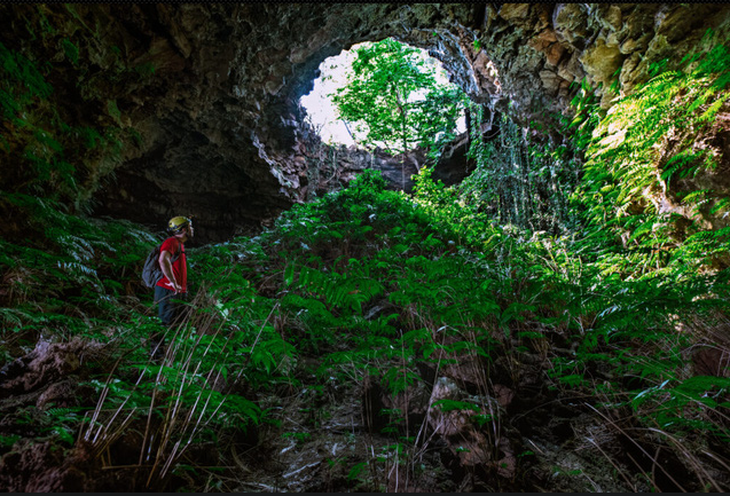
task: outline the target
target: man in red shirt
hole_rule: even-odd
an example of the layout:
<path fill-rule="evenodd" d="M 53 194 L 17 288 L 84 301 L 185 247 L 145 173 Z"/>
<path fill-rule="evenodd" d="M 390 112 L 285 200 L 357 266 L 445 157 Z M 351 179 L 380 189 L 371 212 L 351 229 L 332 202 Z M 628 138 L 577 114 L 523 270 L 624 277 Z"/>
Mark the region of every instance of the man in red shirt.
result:
<path fill-rule="evenodd" d="M 155 287 L 154 300 L 158 305 L 159 317 L 163 325 L 170 328 L 180 316 L 180 300 L 184 300 L 187 292 L 187 265 L 184 247 L 184 243 L 195 236 L 191 219 L 180 216 L 171 219 L 168 224 L 168 231 L 171 235 L 162 244 L 160 248 L 160 255 L 158 260 L 163 276 Z M 161 332 L 151 336 L 152 356 L 158 357 L 164 354 L 164 336 Z"/>

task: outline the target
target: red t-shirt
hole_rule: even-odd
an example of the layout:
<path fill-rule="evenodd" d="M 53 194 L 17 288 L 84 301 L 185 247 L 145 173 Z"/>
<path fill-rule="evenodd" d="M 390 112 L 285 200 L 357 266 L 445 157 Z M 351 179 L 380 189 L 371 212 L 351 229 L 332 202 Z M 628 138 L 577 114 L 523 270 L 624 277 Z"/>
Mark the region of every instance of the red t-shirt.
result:
<path fill-rule="evenodd" d="M 180 285 L 182 293 L 187 291 L 187 271 L 186 258 L 184 249 L 184 245 L 177 237 L 168 237 L 162 244 L 160 248 L 160 253 L 166 251 L 170 253 L 173 260 L 177 255 L 179 257 L 172 262 L 173 273 L 177 282 Z M 164 274 L 162 278 L 157 285 L 174 291 L 172 284 Z"/>

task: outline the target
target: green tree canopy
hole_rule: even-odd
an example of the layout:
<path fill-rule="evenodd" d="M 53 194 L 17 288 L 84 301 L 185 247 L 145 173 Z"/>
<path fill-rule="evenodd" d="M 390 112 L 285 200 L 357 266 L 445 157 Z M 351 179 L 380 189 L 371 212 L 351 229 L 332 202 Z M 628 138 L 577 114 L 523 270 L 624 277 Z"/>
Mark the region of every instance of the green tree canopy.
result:
<path fill-rule="evenodd" d="M 466 95 L 458 87 L 438 83 L 434 67 L 428 64 L 416 49 L 389 38 L 356 50 L 356 57 L 347 76 L 347 85 L 331 96 L 338 110 L 339 117 L 349 124 L 354 139 L 368 149 L 381 147 L 391 154 L 405 153 L 420 145 L 435 154 L 442 144 L 453 138 L 457 120 L 466 105 Z"/>

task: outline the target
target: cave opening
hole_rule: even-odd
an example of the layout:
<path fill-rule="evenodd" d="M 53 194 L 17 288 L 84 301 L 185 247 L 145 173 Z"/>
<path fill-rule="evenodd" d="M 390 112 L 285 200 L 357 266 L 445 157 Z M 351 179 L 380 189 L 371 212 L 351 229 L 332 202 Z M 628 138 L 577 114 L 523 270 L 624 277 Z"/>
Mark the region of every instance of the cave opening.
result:
<path fill-rule="evenodd" d="M 331 146 L 352 146 L 359 149 L 374 149 L 367 144 L 388 150 L 389 148 L 384 141 L 368 139 L 369 126 L 361 121 L 357 122 L 345 117 L 335 100 L 353 80 L 353 65 L 366 54 L 363 50 L 372 49 L 378 42 L 367 41 L 356 44 L 321 62 L 311 91 L 300 98 L 300 105 L 304 112 L 304 120 L 320 137 L 323 142 Z M 431 77 L 441 87 L 465 96 L 460 88 L 452 82 L 448 73 L 441 61 L 431 56 L 426 50 L 390 39 L 384 40 L 400 46 L 413 55 L 411 60 L 402 59 L 400 65 L 412 63 L 417 64 L 422 73 Z M 459 135 L 466 131 L 466 111 L 463 107 L 458 109 L 453 128 L 449 126 L 434 130 L 434 139 L 441 138 L 446 134 Z M 426 87 L 420 87 L 408 93 L 407 103 L 415 105 L 423 104 L 429 97 Z M 414 140 L 414 146 L 400 151 L 406 152 L 416 148 Z M 374 91 L 377 87 L 373 84 L 368 88 Z M 391 72 L 388 76 L 399 77 Z"/>

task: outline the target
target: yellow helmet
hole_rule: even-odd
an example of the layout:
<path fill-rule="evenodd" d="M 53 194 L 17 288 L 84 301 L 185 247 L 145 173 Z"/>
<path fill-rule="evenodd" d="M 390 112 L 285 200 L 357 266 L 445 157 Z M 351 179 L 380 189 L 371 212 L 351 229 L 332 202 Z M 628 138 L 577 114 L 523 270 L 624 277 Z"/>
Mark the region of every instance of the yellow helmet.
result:
<path fill-rule="evenodd" d="M 182 216 L 177 216 L 173 218 L 168 222 L 168 231 L 175 234 L 179 233 L 192 222 L 189 218 Z"/>

